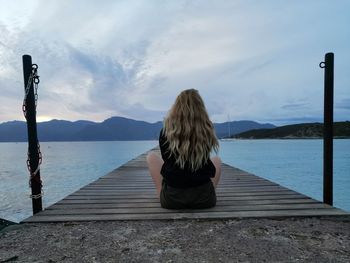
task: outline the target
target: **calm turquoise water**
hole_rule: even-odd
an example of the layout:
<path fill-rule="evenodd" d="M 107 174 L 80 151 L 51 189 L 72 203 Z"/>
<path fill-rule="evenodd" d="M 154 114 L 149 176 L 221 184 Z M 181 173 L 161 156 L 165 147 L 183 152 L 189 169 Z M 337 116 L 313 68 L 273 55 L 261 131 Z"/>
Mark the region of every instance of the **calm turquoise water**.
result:
<path fill-rule="evenodd" d="M 44 192 L 43 203 L 44 208 L 62 199 L 66 196 L 118 167 L 131 159 L 152 148 L 156 145 L 156 141 L 137 141 L 121 142 L 40 142 L 43 161 L 41 168 L 41 176 L 43 183 L 43 188 Z M 0 178 L 1 184 L 0 197 L 2 201 L 0 204 L 0 218 L 4 218 L 13 221 L 18 222 L 32 215 L 31 199 L 29 197 L 31 191 L 28 185 L 29 174 L 25 165 L 27 147 L 27 143 L 0 143 Z"/>
<path fill-rule="evenodd" d="M 233 140 L 221 143 L 221 157 L 224 162 L 255 174 L 307 195 L 323 202 L 323 140 Z M 350 211 L 350 140 L 334 140 L 333 185 L 333 205 L 348 211 Z"/>
<path fill-rule="evenodd" d="M 231 141 L 221 141 L 220 156 L 224 162 L 268 179 L 322 201 L 322 140 L 233 140 Z M 51 205 L 64 197 L 142 153 L 157 145 L 157 141 L 133 141 L 131 142 L 51 142 L 41 143 L 41 150 L 43 154 L 43 161 L 41 172 L 45 194 L 43 200 L 44 207 Z M 28 174 L 25 164 L 27 143 L 0 143 L 0 179 L 1 183 L 0 194 L 1 201 L 0 206 L 0 217 L 18 222 L 31 215 L 31 201 L 28 196 L 30 192 L 28 185 Z M 350 186 L 350 140 L 335 140 L 334 145 L 334 205 L 344 209 L 350 211 L 350 194 L 348 190 Z"/>

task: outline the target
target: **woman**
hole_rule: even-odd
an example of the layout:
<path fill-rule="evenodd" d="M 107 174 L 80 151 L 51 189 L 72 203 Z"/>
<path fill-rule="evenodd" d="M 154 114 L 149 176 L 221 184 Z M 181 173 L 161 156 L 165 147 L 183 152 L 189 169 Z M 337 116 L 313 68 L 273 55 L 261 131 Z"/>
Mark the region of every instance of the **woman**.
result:
<path fill-rule="evenodd" d="M 148 153 L 147 160 L 149 170 L 155 184 L 160 201 L 162 207 L 170 209 L 195 208 L 207 208 L 215 206 L 216 202 L 216 196 L 215 189 L 219 181 L 221 173 L 221 160 L 217 156 L 210 159 L 210 153 L 214 150 L 217 154 L 219 146 L 215 133 L 213 125 L 210 120 L 203 101 L 197 90 L 193 89 L 181 91 L 164 121 L 163 128 L 160 133 L 159 140 L 159 144 L 162 158 L 153 152 Z"/>

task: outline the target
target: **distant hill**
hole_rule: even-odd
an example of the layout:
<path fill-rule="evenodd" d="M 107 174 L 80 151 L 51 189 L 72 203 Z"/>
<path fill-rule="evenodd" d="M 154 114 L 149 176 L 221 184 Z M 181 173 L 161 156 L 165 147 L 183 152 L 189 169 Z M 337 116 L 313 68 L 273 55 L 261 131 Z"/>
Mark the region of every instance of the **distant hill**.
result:
<path fill-rule="evenodd" d="M 272 129 L 257 129 L 244 132 L 235 135 L 234 138 L 249 139 L 288 139 L 311 138 L 323 138 L 323 123 L 304 123 L 302 124 L 288 125 L 274 128 Z M 344 122 L 334 122 L 334 138 L 350 138 L 350 124 L 349 120 Z"/>
<path fill-rule="evenodd" d="M 86 126 L 94 124 L 94 122 L 86 121 L 79 121 L 73 122 L 62 120 L 50 120 L 52 121 L 38 123 L 37 126 L 38 132 L 38 136 L 40 141 L 72 141 L 72 139 L 75 135 L 77 133 Z M 0 124 L 0 142 L 20 142 L 27 141 L 27 129 L 26 122 L 20 121 L 11 121 Z"/>
<path fill-rule="evenodd" d="M 160 129 L 162 128 L 162 122 L 151 123 L 120 117 L 112 117 L 100 123 L 82 120 L 73 122 L 64 120 L 54 120 L 43 122 L 37 124 L 39 141 L 103 141 L 126 140 L 151 140 L 158 139 Z M 232 121 L 234 122 L 216 123 L 214 125 L 218 138 L 228 137 L 230 135 L 234 135 L 238 133 L 253 129 L 266 128 L 274 128 L 275 126 L 271 124 L 262 124 L 251 121 Z M 0 142 L 20 142 L 27 141 L 27 132 L 26 123 L 22 121 L 11 121 L 0 124 Z"/>
<path fill-rule="evenodd" d="M 121 117 L 113 117 L 106 120 L 101 123 L 95 123 L 91 125 L 86 126 L 75 134 L 72 139 L 76 141 L 96 141 L 131 140 L 144 140 L 157 139 L 162 126 L 162 122 L 150 123 L 142 121 L 139 121 Z"/>
<path fill-rule="evenodd" d="M 221 123 L 214 123 L 214 127 L 216 131 L 216 134 L 218 138 L 225 138 L 246 131 L 254 129 L 268 129 L 275 128 L 276 126 L 268 123 L 262 124 L 252 121 L 244 120 L 240 120 L 242 121 L 236 121 Z"/>

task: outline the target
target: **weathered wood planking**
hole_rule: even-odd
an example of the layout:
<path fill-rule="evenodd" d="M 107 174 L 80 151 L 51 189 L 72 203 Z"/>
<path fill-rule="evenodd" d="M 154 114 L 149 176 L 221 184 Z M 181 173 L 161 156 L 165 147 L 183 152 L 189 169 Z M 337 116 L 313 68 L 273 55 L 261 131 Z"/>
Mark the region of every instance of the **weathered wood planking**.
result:
<path fill-rule="evenodd" d="M 120 167 L 75 192 L 41 212 L 23 221 L 24 222 L 50 222 L 71 221 L 126 220 L 185 219 L 215 219 L 224 218 L 265 217 L 326 216 L 349 215 L 349 213 L 325 204 L 272 182 L 226 164 L 222 164 L 222 177 L 217 190 L 218 201 L 216 207 L 208 209 L 188 210 L 169 210 L 161 208 L 156 193 L 152 180 L 148 173 L 146 158 L 147 152 Z"/>

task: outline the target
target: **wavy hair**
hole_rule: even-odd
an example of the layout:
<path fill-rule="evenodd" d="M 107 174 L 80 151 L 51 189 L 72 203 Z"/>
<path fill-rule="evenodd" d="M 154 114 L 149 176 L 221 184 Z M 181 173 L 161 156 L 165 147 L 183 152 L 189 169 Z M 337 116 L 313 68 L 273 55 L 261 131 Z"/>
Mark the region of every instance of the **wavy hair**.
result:
<path fill-rule="evenodd" d="M 197 90 L 193 89 L 189 89 L 181 92 L 177 97 L 175 102 L 169 111 L 167 116 L 164 121 L 164 127 L 163 132 L 169 145 L 168 150 L 175 158 L 177 164 L 183 169 L 187 163 L 192 171 L 195 171 L 202 167 L 209 159 L 211 151 L 213 150 L 217 153 L 219 148 L 219 144 L 215 133 L 213 124 L 210 120 L 203 101 Z"/>

